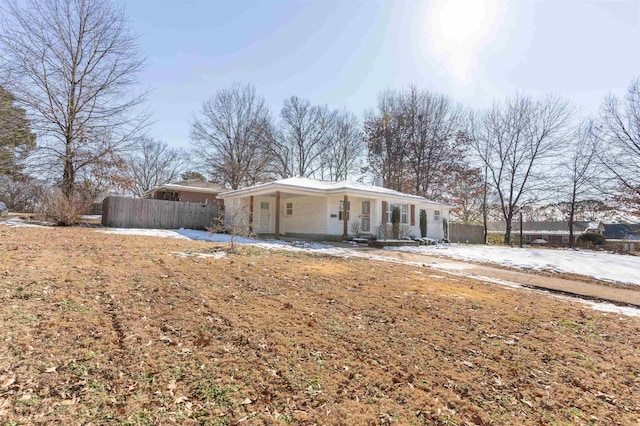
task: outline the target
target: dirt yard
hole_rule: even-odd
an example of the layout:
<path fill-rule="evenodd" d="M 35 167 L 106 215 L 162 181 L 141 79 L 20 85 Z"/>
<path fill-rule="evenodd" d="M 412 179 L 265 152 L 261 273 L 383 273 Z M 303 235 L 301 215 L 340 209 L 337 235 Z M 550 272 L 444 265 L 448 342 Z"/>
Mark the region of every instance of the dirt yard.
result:
<path fill-rule="evenodd" d="M 640 417 L 640 318 L 597 312 L 585 306 L 530 291 L 510 289 L 434 272 L 423 268 L 358 259 L 336 259 L 289 252 L 271 252 L 249 247 L 234 255 L 201 257 L 226 249 L 225 244 L 102 234 L 91 228 L 0 228 L 0 425 L 53 424 L 112 424 L 135 425 L 176 424 L 306 424 L 565 425 L 570 424 L 637 425 Z"/>

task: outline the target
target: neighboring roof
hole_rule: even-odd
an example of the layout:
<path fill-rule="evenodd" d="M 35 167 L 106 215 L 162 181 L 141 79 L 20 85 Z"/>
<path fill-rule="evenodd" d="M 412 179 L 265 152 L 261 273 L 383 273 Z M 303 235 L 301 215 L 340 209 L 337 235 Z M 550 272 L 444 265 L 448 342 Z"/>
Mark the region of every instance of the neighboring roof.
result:
<path fill-rule="evenodd" d="M 298 177 L 292 177 L 278 180 L 232 191 L 221 193 L 219 198 L 227 198 L 250 195 L 257 193 L 263 194 L 278 190 L 283 191 L 300 191 L 306 193 L 330 195 L 341 194 L 349 192 L 381 197 L 384 196 L 399 199 L 404 199 L 446 207 L 451 207 L 445 204 L 432 201 L 420 196 L 404 193 L 386 188 L 349 181 L 324 181 L 310 178 Z"/>
<path fill-rule="evenodd" d="M 631 239 L 640 238 L 640 224 L 605 224 L 604 237 L 608 239 Z"/>
<path fill-rule="evenodd" d="M 227 190 L 219 185 L 214 183 L 207 182 L 199 180 L 192 180 L 188 181 L 184 181 L 174 184 L 164 184 L 150 190 L 144 195 L 162 191 L 173 191 L 175 192 L 184 191 L 202 193 L 218 194 Z"/>
<path fill-rule="evenodd" d="M 569 227 L 567 221 L 544 221 L 542 222 L 523 222 L 523 231 L 532 234 L 569 234 Z M 574 224 L 574 234 L 582 233 L 588 230 L 599 230 L 600 222 L 575 221 Z M 506 230 L 506 226 L 504 222 L 488 222 L 487 227 L 489 232 L 503 232 Z M 519 222 L 514 221 L 512 225 L 512 231 L 519 231 L 520 227 Z"/>
<path fill-rule="evenodd" d="M 191 179 L 189 180 L 185 180 L 173 183 L 176 185 L 192 187 L 209 188 L 215 189 L 219 189 L 222 191 L 228 190 L 220 185 L 216 183 L 208 182 L 204 180 L 198 179 Z"/>

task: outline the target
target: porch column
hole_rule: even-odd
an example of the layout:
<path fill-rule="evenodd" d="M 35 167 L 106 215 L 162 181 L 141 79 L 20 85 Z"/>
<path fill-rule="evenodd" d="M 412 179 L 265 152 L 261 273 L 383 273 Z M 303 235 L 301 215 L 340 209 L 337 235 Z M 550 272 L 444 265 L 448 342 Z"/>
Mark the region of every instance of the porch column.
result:
<path fill-rule="evenodd" d="M 387 221 L 387 203 L 386 201 L 382 201 L 382 216 L 381 221 L 382 225 L 386 225 Z"/>
<path fill-rule="evenodd" d="M 348 196 L 344 194 L 343 207 L 343 237 L 344 239 L 348 238 L 348 217 L 350 213 L 350 211 L 348 208 Z"/>
<path fill-rule="evenodd" d="M 254 196 L 250 196 L 249 205 L 249 233 L 252 234 L 253 232 L 253 223 L 254 219 L 253 215 L 254 207 Z"/>
<path fill-rule="evenodd" d="M 280 191 L 276 191 L 275 212 L 275 236 L 274 234 L 275 239 L 279 239 L 280 237 L 280 195 L 281 195 Z"/>

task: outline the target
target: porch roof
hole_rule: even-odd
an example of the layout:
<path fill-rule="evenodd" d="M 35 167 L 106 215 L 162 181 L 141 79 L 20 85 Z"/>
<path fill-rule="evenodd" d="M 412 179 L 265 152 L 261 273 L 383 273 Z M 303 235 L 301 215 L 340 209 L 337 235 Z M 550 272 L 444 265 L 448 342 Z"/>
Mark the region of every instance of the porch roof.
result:
<path fill-rule="evenodd" d="M 432 201 L 420 196 L 404 193 L 386 188 L 363 184 L 358 182 L 344 181 L 333 182 L 314 179 L 310 178 L 292 177 L 261 184 L 232 191 L 225 192 L 219 195 L 221 199 L 264 195 L 271 194 L 277 191 L 285 192 L 290 194 L 323 196 L 336 195 L 343 195 L 364 196 L 378 199 L 383 198 L 395 201 L 400 201 L 427 204 L 448 208 L 452 207 L 445 204 Z"/>

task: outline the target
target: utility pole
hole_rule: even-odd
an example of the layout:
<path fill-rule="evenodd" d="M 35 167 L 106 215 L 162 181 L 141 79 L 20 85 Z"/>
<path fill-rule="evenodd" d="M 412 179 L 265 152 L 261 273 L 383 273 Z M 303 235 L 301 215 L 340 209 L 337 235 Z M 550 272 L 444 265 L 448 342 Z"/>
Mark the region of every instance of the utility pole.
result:
<path fill-rule="evenodd" d="M 521 206 L 519 210 L 520 230 L 520 248 L 524 247 L 523 246 L 523 210 Z"/>

